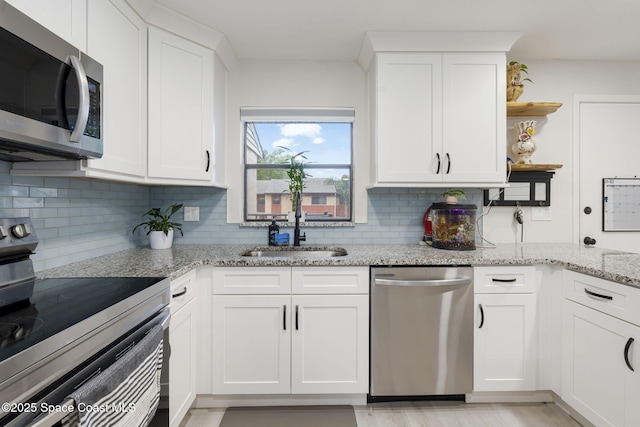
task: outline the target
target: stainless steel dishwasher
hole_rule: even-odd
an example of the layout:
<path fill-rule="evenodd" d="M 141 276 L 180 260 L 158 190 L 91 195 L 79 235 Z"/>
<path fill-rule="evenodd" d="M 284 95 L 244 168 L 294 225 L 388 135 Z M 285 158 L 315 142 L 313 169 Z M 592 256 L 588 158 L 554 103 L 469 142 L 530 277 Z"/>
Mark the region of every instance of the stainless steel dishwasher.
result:
<path fill-rule="evenodd" d="M 389 400 L 408 400 L 428 397 L 464 399 L 463 395 L 472 391 L 473 369 L 473 269 L 469 267 L 377 267 L 371 269 L 370 354 L 370 402 Z"/>

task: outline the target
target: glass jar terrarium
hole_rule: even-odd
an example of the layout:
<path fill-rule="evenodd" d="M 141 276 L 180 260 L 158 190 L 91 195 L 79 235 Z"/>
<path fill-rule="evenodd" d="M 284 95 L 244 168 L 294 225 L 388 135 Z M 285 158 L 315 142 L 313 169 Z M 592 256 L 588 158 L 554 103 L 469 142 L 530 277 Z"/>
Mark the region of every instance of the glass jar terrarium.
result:
<path fill-rule="evenodd" d="M 466 204 L 433 203 L 431 207 L 432 227 L 432 244 L 434 248 L 453 250 L 472 250 L 476 249 L 475 238 L 476 212 L 477 208 L 476 205 Z"/>

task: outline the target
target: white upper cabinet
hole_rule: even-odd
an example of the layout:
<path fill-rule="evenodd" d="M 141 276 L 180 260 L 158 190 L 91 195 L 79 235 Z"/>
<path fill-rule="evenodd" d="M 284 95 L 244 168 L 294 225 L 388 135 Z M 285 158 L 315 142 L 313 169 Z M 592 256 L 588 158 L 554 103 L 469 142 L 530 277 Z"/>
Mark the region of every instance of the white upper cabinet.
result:
<path fill-rule="evenodd" d="M 147 156 L 147 26 L 137 14 L 122 0 L 91 0 L 88 5 L 88 54 L 104 66 L 104 88 L 103 115 L 104 153 L 102 158 L 87 160 L 87 175 L 111 177 L 128 176 L 133 180 L 142 180 L 146 176 Z"/>
<path fill-rule="evenodd" d="M 64 31 L 83 41 L 75 44 L 104 66 L 103 103 L 103 156 L 99 159 L 13 163 L 11 174 L 15 176 L 60 176 L 87 177 L 142 184 L 224 186 L 225 174 L 224 163 L 226 83 L 226 67 L 214 50 L 222 43 L 214 31 L 194 32 L 176 15 L 164 16 L 155 9 L 150 15 L 137 13 L 125 0 L 66 0 L 36 1 L 10 0 L 12 4 L 64 38 Z M 171 33 L 155 26 L 163 24 L 169 25 Z M 186 33 L 192 38 L 183 38 L 177 35 Z"/>
<path fill-rule="evenodd" d="M 86 19 L 87 5 L 87 0 L 4 0 L 13 6 L 53 32 L 57 35 L 81 50 L 86 52 L 87 42 L 87 23 Z"/>
<path fill-rule="evenodd" d="M 212 50 L 155 27 L 149 27 L 149 164 L 148 173 L 150 178 L 170 178 L 212 181 L 212 157 L 214 153 L 214 54 Z"/>
<path fill-rule="evenodd" d="M 387 35 L 380 33 L 369 37 L 359 61 L 368 69 L 371 95 L 372 159 L 372 187 L 393 187 L 446 186 L 452 184 L 459 186 L 493 186 L 506 184 L 506 121 L 505 80 L 506 52 L 517 36 L 511 32 L 502 34 L 506 41 L 487 33 L 415 33 L 418 35 Z"/>
<path fill-rule="evenodd" d="M 376 183 L 417 183 L 441 180 L 442 176 L 438 170 L 436 158 L 442 150 L 442 84 L 442 55 L 421 53 L 382 53 L 376 56 L 376 83 L 375 96 L 374 136 L 376 143 L 374 148 L 376 179 Z"/>

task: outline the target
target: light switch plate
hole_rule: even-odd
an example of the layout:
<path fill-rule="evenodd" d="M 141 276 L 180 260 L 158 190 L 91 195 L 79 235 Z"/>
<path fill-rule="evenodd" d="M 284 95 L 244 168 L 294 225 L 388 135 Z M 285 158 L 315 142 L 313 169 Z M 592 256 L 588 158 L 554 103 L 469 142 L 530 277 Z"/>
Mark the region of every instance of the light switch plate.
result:
<path fill-rule="evenodd" d="M 531 210 L 531 220 L 534 221 L 551 221 L 551 218 L 550 207 L 546 206 L 548 207 L 532 207 Z"/>
<path fill-rule="evenodd" d="M 185 222 L 194 221 L 199 221 L 199 207 L 184 207 L 184 220 Z"/>

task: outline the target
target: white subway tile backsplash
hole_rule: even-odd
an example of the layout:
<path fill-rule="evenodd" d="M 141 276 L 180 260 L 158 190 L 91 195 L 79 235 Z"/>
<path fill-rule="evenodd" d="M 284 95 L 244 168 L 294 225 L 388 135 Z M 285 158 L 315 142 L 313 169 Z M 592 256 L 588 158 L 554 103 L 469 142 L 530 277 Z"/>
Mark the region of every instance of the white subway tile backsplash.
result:
<path fill-rule="evenodd" d="M 266 244 L 266 228 L 242 227 L 226 222 L 227 199 L 226 190 L 204 187 L 151 187 L 102 181 L 70 178 L 11 177 L 9 164 L 0 160 L 0 216 L 30 216 L 40 242 L 33 258 L 38 271 L 137 246 L 146 246 L 148 241 L 145 230 L 132 231 L 133 227 L 142 221 L 142 215 L 151 207 L 165 207 L 173 203 L 187 203 L 200 208 L 200 222 L 183 222 L 184 237 L 177 234 L 175 244 L 223 244 L 227 243 Z M 307 244 L 371 244 L 382 243 L 413 244 L 419 241 L 423 233 L 422 217 L 425 211 L 443 190 L 439 189 L 379 188 L 368 191 L 368 224 L 356 224 L 351 227 L 327 228 L 306 228 Z M 481 206 L 481 190 L 468 190 L 465 202 Z M 282 230 L 292 234 L 291 226 Z"/>

